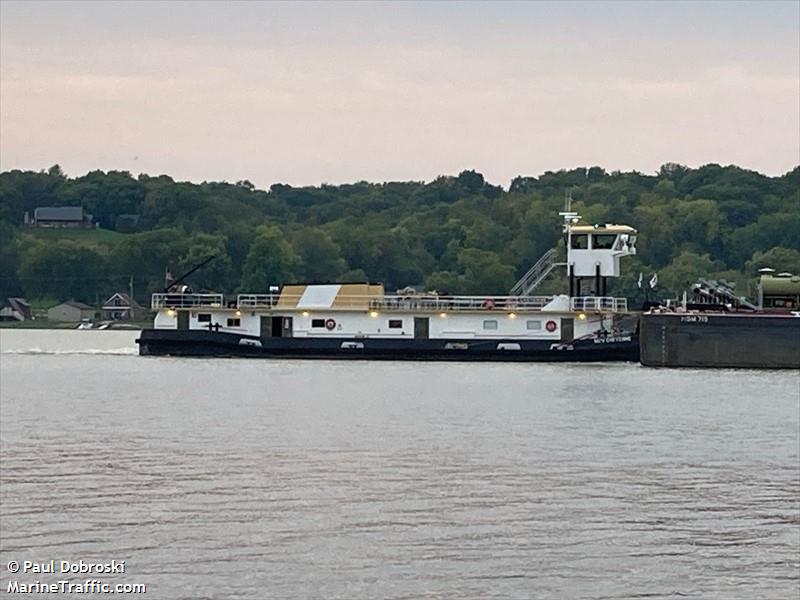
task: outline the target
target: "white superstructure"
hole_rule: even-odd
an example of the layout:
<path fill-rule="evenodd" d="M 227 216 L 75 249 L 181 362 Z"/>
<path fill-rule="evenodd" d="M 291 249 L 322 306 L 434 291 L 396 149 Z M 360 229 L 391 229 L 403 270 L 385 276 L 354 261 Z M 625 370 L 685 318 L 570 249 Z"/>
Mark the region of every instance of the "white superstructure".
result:
<path fill-rule="evenodd" d="M 589 225 L 580 223 L 580 215 L 570 211 L 561 213 L 565 221 L 564 230 L 567 253 L 567 274 L 570 280 L 570 296 L 581 296 L 581 284 L 583 278 L 592 278 L 595 297 L 605 295 L 607 277 L 620 277 L 620 261 L 622 257 L 636 254 L 637 231 L 628 225 L 610 224 L 601 224 Z"/>
<path fill-rule="evenodd" d="M 522 294 L 503 296 L 446 296 L 433 293 L 419 293 L 409 288 L 388 295 L 381 284 L 355 283 L 308 285 L 285 285 L 274 294 L 244 294 L 230 300 L 219 294 L 166 293 L 153 295 L 152 307 L 158 312 L 153 327 L 158 330 L 200 330 L 240 335 L 243 343 L 256 345 L 275 338 L 344 339 L 343 344 L 357 343 L 363 339 L 412 340 L 485 341 L 498 343 L 498 349 L 515 349 L 515 341 L 538 341 L 555 345 L 567 345 L 591 338 L 600 343 L 621 334 L 621 317 L 628 313 L 626 299 L 606 296 L 606 278 L 620 276 L 620 257 L 635 254 L 636 230 L 626 225 L 585 225 L 575 212 L 563 212 L 567 251 L 567 271 L 570 282 L 569 295 L 537 296 Z M 547 274 L 537 267 L 531 270 L 516 288 L 529 290 Z M 593 283 L 592 295 L 581 294 L 581 281 L 589 277 Z M 555 251 L 547 254 L 550 266 Z"/>
<path fill-rule="evenodd" d="M 285 286 L 279 294 L 256 294 L 240 295 L 229 305 L 220 294 L 157 294 L 153 296 L 153 308 L 158 310 L 154 325 L 156 329 L 185 329 L 235 333 L 258 337 L 270 337 L 451 339 L 456 340 L 534 339 L 568 343 L 598 331 L 612 332 L 614 317 L 627 313 L 626 299 L 605 297 L 570 298 L 565 295 L 548 297 L 482 296 L 443 296 L 416 294 L 385 294 L 382 286 L 363 284 L 326 285 Z"/>

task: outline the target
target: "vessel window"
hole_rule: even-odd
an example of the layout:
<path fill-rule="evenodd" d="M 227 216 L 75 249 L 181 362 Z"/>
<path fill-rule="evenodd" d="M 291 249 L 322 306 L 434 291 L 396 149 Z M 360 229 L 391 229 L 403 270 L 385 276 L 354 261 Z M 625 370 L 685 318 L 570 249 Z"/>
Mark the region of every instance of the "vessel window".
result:
<path fill-rule="evenodd" d="M 312 319 L 311 323 L 311 327 L 314 328 L 325 328 L 325 320 L 323 319 Z"/>
<path fill-rule="evenodd" d="M 588 249 L 588 234 L 580 234 L 576 235 L 571 235 L 571 249 Z"/>
<path fill-rule="evenodd" d="M 394 329 L 401 329 L 403 326 L 403 321 L 399 319 L 396 320 L 394 319 L 390 320 L 389 320 L 388 324 L 389 328 Z"/>
<path fill-rule="evenodd" d="M 238 318 L 228 318 L 227 321 L 227 326 L 230 327 L 239 327 L 240 325 L 240 319 Z"/>
<path fill-rule="evenodd" d="M 614 234 L 595 234 L 592 241 L 593 249 L 612 249 L 617 236 Z"/>
<path fill-rule="evenodd" d="M 541 330 L 542 326 L 541 321 L 539 320 L 528 320 L 526 324 L 527 328 L 527 330 Z"/>
<path fill-rule="evenodd" d="M 483 329 L 488 330 L 497 330 L 498 328 L 498 321 L 496 320 L 484 320 L 483 323 Z"/>
<path fill-rule="evenodd" d="M 197 317 L 198 322 L 211 322 L 211 314 L 205 313 L 199 313 Z"/>

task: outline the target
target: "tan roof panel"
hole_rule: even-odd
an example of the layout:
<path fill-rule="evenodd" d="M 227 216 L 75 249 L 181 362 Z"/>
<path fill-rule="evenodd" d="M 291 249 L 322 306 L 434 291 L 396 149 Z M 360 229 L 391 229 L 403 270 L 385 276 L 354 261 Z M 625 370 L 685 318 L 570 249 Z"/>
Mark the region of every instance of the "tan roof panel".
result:
<path fill-rule="evenodd" d="M 384 288 L 382 284 L 368 284 L 335 284 L 313 285 L 285 285 L 281 290 L 281 294 L 274 308 L 283 309 L 300 309 L 318 310 L 324 308 L 362 310 L 367 310 L 371 300 L 383 298 L 384 294 Z M 331 292 L 336 292 L 332 297 Z"/>
<path fill-rule="evenodd" d="M 370 300 L 383 298 L 384 294 L 384 288 L 382 284 L 343 284 L 332 305 L 333 308 L 342 309 L 362 309 L 366 310 L 369 306 Z"/>
<path fill-rule="evenodd" d="M 275 308 L 291 309 L 296 308 L 298 302 L 304 293 L 307 286 L 305 285 L 285 285 L 281 290 L 280 296 L 276 305 Z"/>
<path fill-rule="evenodd" d="M 583 234 L 598 233 L 624 233 L 633 234 L 637 233 L 636 229 L 628 225 L 608 224 L 596 226 L 592 225 L 580 225 L 570 226 L 570 231 L 573 233 Z"/>

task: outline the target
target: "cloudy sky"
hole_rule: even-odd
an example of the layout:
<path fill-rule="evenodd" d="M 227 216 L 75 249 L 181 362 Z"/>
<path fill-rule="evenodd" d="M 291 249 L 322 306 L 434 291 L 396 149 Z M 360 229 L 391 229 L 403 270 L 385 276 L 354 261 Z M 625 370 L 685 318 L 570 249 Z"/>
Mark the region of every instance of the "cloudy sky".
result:
<path fill-rule="evenodd" d="M 70 176 L 96 169 L 120 169 L 198 181 L 248 179 L 263 188 L 277 181 L 296 185 L 356 181 L 423 180 L 473 167 L 504 187 L 516 175 L 583 166 L 652 172 L 665 162 L 737 164 L 771 174 L 781 174 L 800 163 L 800 6 L 799 2 L 529 3 L 382 3 L 10 2 L 0 2 L 0 169 L 42 169 L 58 162 Z"/>

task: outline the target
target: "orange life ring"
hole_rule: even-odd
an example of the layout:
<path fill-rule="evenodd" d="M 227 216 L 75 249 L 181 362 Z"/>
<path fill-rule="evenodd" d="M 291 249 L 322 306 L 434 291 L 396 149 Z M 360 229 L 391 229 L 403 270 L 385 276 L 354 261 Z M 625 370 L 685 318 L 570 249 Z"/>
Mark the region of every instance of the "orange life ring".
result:
<path fill-rule="evenodd" d="M 557 326 L 556 322 L 552 320 L 548 320 L 546 324 L 546 330 L 549 332 L 553 332 L 556 330 Z"/>
<path fill-rule="evenodd" d="M 325 326 L 329 331 L 334 329 L 336 327 L 336 323 L 334 319 L 330 318 L 325 321 Z"/>
<path fill-rule="evenodd" d="M 495 303 L 493 299 L 491 298 L 487 298 L 483 303 L 483 305 L 482 305 L 484 309 L 490 310 L 495 308 Z"/>

